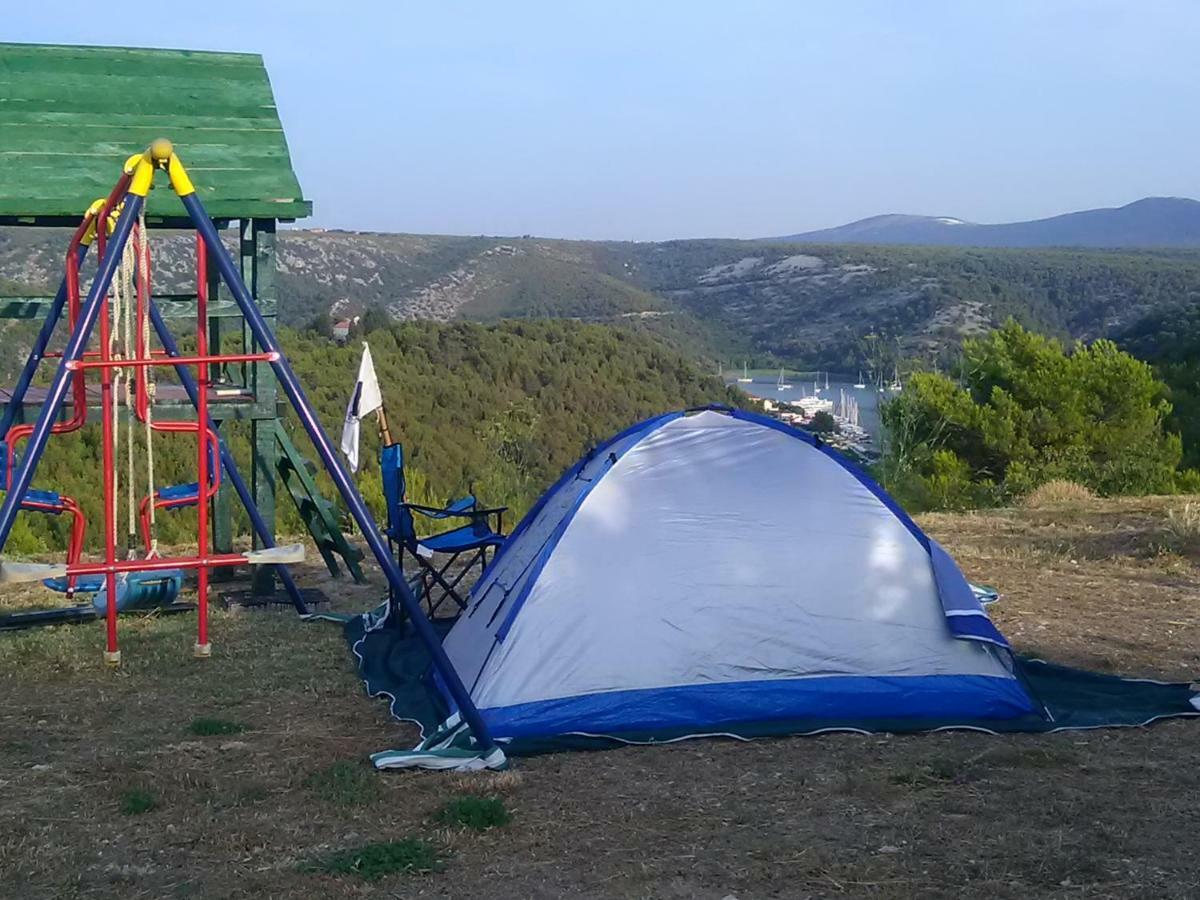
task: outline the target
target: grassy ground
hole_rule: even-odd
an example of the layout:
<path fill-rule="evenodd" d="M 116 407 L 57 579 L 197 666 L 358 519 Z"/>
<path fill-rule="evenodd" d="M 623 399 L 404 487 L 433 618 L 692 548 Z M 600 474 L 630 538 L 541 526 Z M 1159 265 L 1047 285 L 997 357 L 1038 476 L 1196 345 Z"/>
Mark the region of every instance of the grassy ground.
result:
<path fill-rule="evenodd" d="M 0 637 L 0 896 L 18 898 L 309 897 L 694 898 L 1200 897 L 1198 722 L 1166 722 L 1149 729 L 1000 737 L 971 734 L 836 736 L 751 742 L 693 741 L 665 747 L 534 757 L 500 774 L 373 773 L 363 761 L 370 751 L 412 743 L 412 730 L 390 721 L 383 704 L 364 697 L 337 628 L 299 622 L 285 612 L 214 613 L 212 660 L 192 660 L 193 616 L 123 622 L 124 668 L 103 670 L 99 627 L 69 627 Z M 970 576 L 1005 591 L 993 614 L 1020 650 L 1087 667 L 1175 679 L 1200 677 L 1198 540 L 1178 501 L 1152 499 L 925 518 L 924 524 L 955 553 Z M 377 591 L 324 582 L 338 609 L 363 609 Z"/>

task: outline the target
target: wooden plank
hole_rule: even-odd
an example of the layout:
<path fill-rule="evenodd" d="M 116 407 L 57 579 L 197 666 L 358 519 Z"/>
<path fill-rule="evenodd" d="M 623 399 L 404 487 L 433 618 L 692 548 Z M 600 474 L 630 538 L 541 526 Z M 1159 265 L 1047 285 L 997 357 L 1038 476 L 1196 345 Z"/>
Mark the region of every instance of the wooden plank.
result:
<path fill-rule="evenodd" d="M 276 231 L 274 219 L 254 219 L 249 230 L 250 246 L 246 246 L 246 232 L 243 227 L 243 268 L 250 267 L 253 276 L 247 281 L 257 304 L 277 306 L 276 265 Z M 282 426 L 274 421 L 253 421 L 252 426 L 252 443 L 254 450 L 253 471 L 256 477 L 254 487 L 255 502 L 271 533 L 275 534 L 276 500 L 276 478 L 279 448 L 276 441 L 276 430 Z M 276 383 L 273 369 L 266 363 L 251 363 L 251 381 L 256 403 L 274 408 L 276 401 Z M 253 577 L 253 592 L 258 595 L 269 595 L 275 591 L 274 570 L 266 566 L 256 567 Z M 263 313 L 269 325 L 273 330 L 276 324 L 274 315 Z M 246 346 L 255 346 L 250 337 L 245 337 Z"/>
<path fill-rule="evenodd" d="M 239 116 L 258 117 L 275 113 L 275 104 L 269 88 L 264 84 L 219 81 L 203 82 L 161 76 L 152 80 L 123 78 L 118 76 L 74 76 L 63 74 L 56 77 L 38 79 L 0 78 L 0 103 L 26 110 L 101 112 L 110 108 L 134 111 L 173 108 L 183 111 L 225 111 Z"/>
<path fill-rule="evenodd" d="M 52 300 L 47 298 L 21 297 L 6 297 L 0 299 L 0 318 L 7 319 L 45 319 L 52 305 Z"/>
<path fill-rule="evenodd" d="M 133 48 L 73 47 L 0 43 L 0 216 L 16 218 L 71 219 L 112 187 L 124 159 L 159 136 L 174 141 L 211 215 L 221 218 L 300 218 L 311 213 L 295 174 L 261 55 Z M 162 188 L 150 194 L 146 210 L 150 217 L 177 218 L 183 215 L 181 203 Z"/>
<path fill-rule="evenodd" d="M 184 114 L 177 110 L 163 109 L 131 112 L 123 108 L 107 111 L 102 118 L 90 113 L 33 109 L 14 104 L 0 105 L 0 123 L 25 126 L 32 125 L 70 127 L 84 132 L 93 129 L 139 127 L 186 127 L 195 131 L 213 129 L 234 131 L 251 130 L 269 130 L 282 132 L 282 127 L 277 116 L 265 114 L 253 117 L 237 117 L 222 113 L 210 115 L 189 110 Z"/>
<path fill-rule="evenodd" d="M 145 135 L 167 136 L 157 126 L 126 126 L 95 128 L 84 130 L 65 124 L 19 126 L 23 133 L 19 142 L 6 142 L 0 149 L 0 158 L 19 163 L 22 157 L 48 155 L 57 157 L 100 156 L 111 166 L 114 158 L 121 164 L 120 154 L 131 155 L 129 148 L 150 140 Z M 170 136 L 181 158 L 187 153 L 188 160 L 198 160 L 229 153 L 236 146 L 238 159 L 270 160 L 270 165 L 274 168 L 279 157 L 288 158 L 287 147 L 281 143 L 282 130 L 278 128 L 210 129 L 200 130 L 183 124 L 174 128 Z M 0 128 L 11 124 L 0 120 Z"/>
<path fill-rule="evenodd" d="M 243 215 L 284 220 L 300 219 L 311 215 L 312 206 L 310 201 L 270 200 L 232 200 L 204 202 L 208 213 L 213 219 L 235 219 Z M 54 227 L 65 227 L 77 223 L 82 214 L 81 206 L 72 198 L 59 198 L 51 201 L 41 201 L 44 211 L 36 215 L 28 214 L 28 201 L 0 201 L 0 219 L 4 219 L 6 224 L 36 224 Z M 189 223 L 182 205 L 173 195 L 163 194 L 150 200 L 147 220 L 167 220 L 175 227 L 188 227 Z"/>
<path fill-rule="evenodd" d="M 226 51 L 201 51 L 182 49 L 128 47 L 89 45 L 70 45 L 0 42 L 0 55 L 4 58 L 20 59 L 24 58 L 49 59 L 59 62 L 100 58 L 116 61 L 146 59 L 179 64 L 196 61 L 209 65 L 240 65 L 253 61 L 261 66 L 262 58 L 260 54 Z"/>

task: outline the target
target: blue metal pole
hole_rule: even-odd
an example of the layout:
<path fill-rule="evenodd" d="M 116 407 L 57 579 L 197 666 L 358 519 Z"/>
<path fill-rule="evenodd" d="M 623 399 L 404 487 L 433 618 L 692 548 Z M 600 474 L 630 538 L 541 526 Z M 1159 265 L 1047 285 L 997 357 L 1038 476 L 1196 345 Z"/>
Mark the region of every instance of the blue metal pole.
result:
<path fill-rule="evenodd" d="M 52 302 L 51 307 L 34 343 L 27 360 L 0 421 L 0 441 L 4 440 L 17 414 L 21 410 L 24 398 L 40 363 L 59 320 L 66 301 L 66 281 L 64 277 Z M 80 266 L 88 251 L 88 245 L 82 243 L 77 251 Z"/>
<path fill-rule="evenodd" d="M 309 402 L 301 385 L 274 336 L 242 280 L 217 231 L 196 194 L 188 192 L 181 199 L 193 223 L 205 242 L 257 343 L 263 351 L 278 355 L 271 365 L 279 382 L 297 414 L 323 464 L 337 487 L 392 588 L 400 598 L 446 687 L 475 738 L 484 751 L 495 745 L 468 692 L 446 654 L 430 622 L 424 615 L 397 562 L 390 552 L 372 516 L 343 466 Z"/>
<path fill-rule="evenodd" d="M 75 327 L 62 356 L 25 452 L 0 509 L 0 551 L 5 546 L 23 497 L 28 489 L 74 374 L 69 367 L 70 363 L 81 360 L 99 316 L 102 303 L 121 258 L 123 249 L 138 217 L 145 198 L 127 192 L 122 213 L 117 219 L 115 229 L 108 242 Z"/>
<path fill-rule="evenodd" d="M 276 543 L 260 513 L 247 486 L 241 476 L 233 456 L 224 440 L 218 437 L 218 443 L 221 462 L 250 519 L 252 526 L 265 547 L 275 547 Z M 161 343 L 170 357 L 180 356 L 179 348 L 157 305 L 151 300 L 149 304 L 149 317 Z M 301 593 L 286 567 L 281 565 L 275 567 L 298 613 L 304 615 L 309 611 Z M 175 370 L 194 407 L 198 405 L 198 387 L 188 366 L 176 366 Z M 210 415 L 207 426 L 216 432 L 216 426 Z"/>

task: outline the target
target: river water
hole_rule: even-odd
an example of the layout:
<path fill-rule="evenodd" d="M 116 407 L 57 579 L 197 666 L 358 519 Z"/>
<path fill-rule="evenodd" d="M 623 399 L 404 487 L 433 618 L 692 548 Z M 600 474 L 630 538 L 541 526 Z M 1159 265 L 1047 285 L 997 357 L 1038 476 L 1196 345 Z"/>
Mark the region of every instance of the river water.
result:
<path fill-rule="evenodd" d="M 873 438 L 878 439 L 880 428 L 879 405 L 881 400 L 893 396 L 890 392 L 880 394 L 873 385 L 862 389 L 855 388 L 853 382 L 831 376 L 828 391 L 824 387 L 824 375 L 820 380 L 820 397 L 832 400 L 837 412 L 842 390 L 858 401 L 860 424 Z M 740 383 L 728 378 L 729 382 L 754 397 L 780 401 L 794 401 L 813 394 L 814 382 L 798 380 L 800 376 L 795 374 L 787 376 L 791 389 L 781 390 L 777 388 L 778 374 L 750 373 L 753 380 L 749 383 Z M 812 380 L 813 375 L 809 373 L 805 376 Z"/>

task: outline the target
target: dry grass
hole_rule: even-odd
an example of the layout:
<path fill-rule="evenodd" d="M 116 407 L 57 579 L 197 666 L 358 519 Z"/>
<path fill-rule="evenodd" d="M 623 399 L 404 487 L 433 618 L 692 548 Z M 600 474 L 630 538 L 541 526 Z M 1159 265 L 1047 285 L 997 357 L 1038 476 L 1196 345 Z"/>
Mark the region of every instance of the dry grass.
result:
<path fill-rule="evenodd" d="M 1193 846 L 1200 829 L 1200 769 L 1191 764 L 1200 732 L 1195 722 L 1169 722 L 1153 728 L 1054 735 L 848 735 L 741 742 L 711 741 L 520 759 L 512 772 L 453 775 L 411 772 L 373 773 L 363 763 L 369 751 L 412 743 L 415 734 L 363 694 L 337 628 L 299 622 L 285 612 L 213 613 L 214 658 L 191 660 L 192 616 L 123 623 L 124 668 L 113 673 L 100 664 L 101 631 L 92 626 L 0 635 L 0 898 L 259 898 L 468 897 L 483 891 L 495 898 L 804 898 L 1115 897 L 1196 898 L 1200 887 Z M 922 523 L 957 556 L 970 577 L 1005 591 L 992 613 L 1019 649 L 1075 664 L 1161 678 L 1190 679 L 1200 674 L 1200 579 L 1191 556 L 1171 550 L 1170 511 L 1186 509 L 1186 500 L 1095 500 L 1087 506 L 926 517 Z M 440 810 L 461 795 L 501 799 L 512 821 L 484 832 L 442 825 Z M 364 609 L 376 591 L 325 583 L 340 609 Z M 236 733 L 191 733 L 202 719 L 239 724 Z"/>
<path fill-rule="evenodd" d="M 1064 505 L 1085 504 L 1095 499 L 1095 495 L 1090 489 L 1083 485 L 1072 481 L 1059 479 L 1047 482 L 1036 488 L 1022 499 L 1023 506 L 1033 509 Z"/>
<path fill-rule="evenodd" d="M 1177 506 L 1168 510 L 1165 526 L 1166 531 L 1170 538 L 1174 549 L 1181 552 L 1194 551 L 1200 543 L 1200 503 L 1194 502 L 1186 502 L 1181 506 Z"/>

